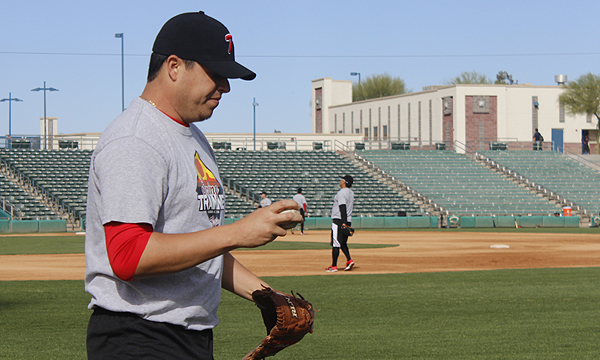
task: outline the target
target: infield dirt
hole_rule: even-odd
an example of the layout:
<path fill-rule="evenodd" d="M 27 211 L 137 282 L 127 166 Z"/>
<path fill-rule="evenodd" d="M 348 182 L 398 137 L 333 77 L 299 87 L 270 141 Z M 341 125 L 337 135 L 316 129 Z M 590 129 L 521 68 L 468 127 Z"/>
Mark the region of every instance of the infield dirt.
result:
<path fill-rule="evenodd" d="M 354 274 L 369 274 L 507 269 L 580 267 L 600 267 L 600 237 L 592 234 L 487 233 L 466 232 L 388 231 L 364 231 L 360 230 L 350 240 L 350 250 L 356 265 L 350 272 L 325 273 L 325 268 L 331 264 L 331 250 L 255 250 L 233 251 L 234 256 L 244 265 L 259 276 L 292 276 L 315 275 L 335 276 Z M 65 254 L 61 255 L 0 255 L 0 280 L 83 280 L 85 271 L 85 259 L 83 254 Z M 307 231 L 307 235 L 289 234 L 274 241 L 329 242 L 329 231 Z M 388 244 L 392 247 L 380 248 L 352 249 L 352 243 L 371 244 Z M 490 245 L 509 245 L 508 249 L 493 249 Z M 346 261 L 342 253 L 337 265 L 342 266 Z"/>

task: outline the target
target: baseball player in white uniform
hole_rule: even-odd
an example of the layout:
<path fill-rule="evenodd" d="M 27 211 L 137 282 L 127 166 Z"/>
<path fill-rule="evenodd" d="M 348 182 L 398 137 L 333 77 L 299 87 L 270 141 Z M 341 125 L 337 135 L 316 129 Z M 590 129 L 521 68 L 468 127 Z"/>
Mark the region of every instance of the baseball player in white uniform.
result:
<path fill-rule="evenodd" d="M 303 220 L 300 224 L 301 228 L 301 235 L 304 235 L 304 220 L 306 216 L 307 212 L 307 203 L 305 198 L 303 194 L 302 193 L 302 188 L 298 188 L 297 190 L 297 194 L 293 195 L 293 200 L 297 203 L 300 208 L 299 211 L 303 218 Z M 292 234 L 294 233 L 292 228 Z"/>
<path fill-rule="evenodd" d="M 267 194 L 264 190 L 260 195 L 261 196 L 261 200 L 259 205 L 258 208 L 263 208 L 268 206 L 272 203 L 270 199 L 268 197 L 267 199 Z"/>
<path fill-rule="evenodd" d="M 325 270 L 328 272 L 334 272 L 338 271 L 337 262 L 340 250 L 341 249 L 347 259 L 346 266 L 344 270 L 349 271 L 354 266 L 354 262 L 351 258 L 347 244 L 348 236 L 342 229 L 351 226 L 351 217 L 353 209 L 354 197 L 354 192 L 350 189 L 353 183 L 353 176 L 346 175 L 341 178 L 339 185 L 340 189 L 335 196 L 332 211 L 332 228 L 331 235 L 332 257 L 332 265 Z"/>

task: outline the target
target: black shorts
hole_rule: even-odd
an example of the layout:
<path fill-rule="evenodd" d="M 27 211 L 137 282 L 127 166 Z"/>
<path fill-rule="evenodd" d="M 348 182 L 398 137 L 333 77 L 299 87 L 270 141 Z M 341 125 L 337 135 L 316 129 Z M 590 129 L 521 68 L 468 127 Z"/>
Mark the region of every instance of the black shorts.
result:
<path fill-rule="evenodd" d="M 344 223 L 339 219 L 332 219 L 332 227 L 330 243 L 331 247 L 343 248 L 347 246 L 348 236 L 342 231 L 341 226 Z M 351 223 L 348 223 L 348 226 L 351 226 Z"/>
<path fill-rule="evenodd" d="M 96 308 L 90 318 L 87 331 L 87 352 L 89 360 L 112 359 L 126 360 L 143 359 L 170 359 L 177 360 L 192 359 L 213 360 L 213 337 L 212 330 L 197 331 L 187 330 L 183 327 L 174 324 L 154 322 L 143 319 L 137 315 L 129 313 L 110 312 L 101 308 Z"/>

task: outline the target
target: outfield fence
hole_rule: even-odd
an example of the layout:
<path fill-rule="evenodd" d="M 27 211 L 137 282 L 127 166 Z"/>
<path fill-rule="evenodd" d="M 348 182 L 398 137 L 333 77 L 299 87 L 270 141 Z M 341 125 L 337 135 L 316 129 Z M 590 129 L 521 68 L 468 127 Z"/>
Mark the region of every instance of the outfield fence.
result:
<path fill-rule="evenodd" d="M 67 232 L 67 220 L 13 220 L 5 218 L 0 220 L 0 234 L 6 234 L 10 233 L 15 234 L 40 233 L 62 233 Z"/>
<path fill-rule="evenodd" d="M 356 229 L 398 229 L 435 228 L 539 228 L 574 228 L 579 227 L 579 216 L 451 216 L 444 220 L 440 221 L 440 217 L 436 216 L 408 216 L 406 217 L 352 217 L 352 227 Z M 326 230 L 331 228 L 331 218 L 327 217 L 311 217 L 305 219 L 304 227 L 308 230 Z M 596 227 L 600 226 L 600 216 L 593 218 L 591 226 Z M 240 219 L 238 218 L 226 218 L 224 224 L 230 224 Z"/>

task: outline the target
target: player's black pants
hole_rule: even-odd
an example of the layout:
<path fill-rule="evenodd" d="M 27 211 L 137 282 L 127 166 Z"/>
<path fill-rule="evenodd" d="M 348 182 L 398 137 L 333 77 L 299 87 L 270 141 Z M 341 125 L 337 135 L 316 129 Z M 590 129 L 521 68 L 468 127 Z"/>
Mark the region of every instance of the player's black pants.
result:
<path fill-rule="evenodd" d="M 332 257 L 332 266 L 337 266 L 337 261 L 339 256 L 340 248 L 346 257 L 347 261 L 351 260 L 351 258 L 347 244 L 348 237 L 341 228 L 342 223 L 341 219 L 333 219 L 332 230 L 331 235 Z M 351 226 L 351 223 L 348 223 L 348 226 Z"/>
<path fill-rule="evenodd" d="M 213 360 L 213 337 L 212 330 L 197 331 L 187 330 L 181 326 L 172 324 L 148 321 L 132 313 L 113 312 L 100 308 L 96 308 L 90 318 L 87 333 L 87 348 L 88 360 L 113 360 L 154 359 L 159 360 L 170 359 L 186 360 L 190 359 L 201 360 Z"/>
<path fill-rule="evenodd" d="M 301 231 L 303 234 L 304 230 L 304 226 L 305 214 L 306 216 L 304 209 L 302 207 L 299 209 L 300 215 L 301 215 L 303 219 L 300 226 L 301 226 Z"/>

